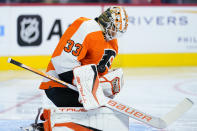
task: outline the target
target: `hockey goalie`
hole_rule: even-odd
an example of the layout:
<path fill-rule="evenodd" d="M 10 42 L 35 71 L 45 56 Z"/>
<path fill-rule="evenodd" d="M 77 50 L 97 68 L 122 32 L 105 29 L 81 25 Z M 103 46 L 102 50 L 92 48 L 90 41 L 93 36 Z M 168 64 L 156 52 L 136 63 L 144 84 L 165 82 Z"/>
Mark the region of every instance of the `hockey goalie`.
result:
<path fill-rule="evenodd" d="M 83 108 L 84 112 L 93 112 L 96 110 L 100 110 L 101 107 L 105 105 L 107 97 L 114 98 L 120 91 L 123 85 L 123 72 L 121 68 L 112 70 L 111 65 L 115 57 L 118 53 L 118 44 L 117 37 L 120 36 L 126 32 L 128 24 L 128 16 L 124 8 L 119 6 L 113 6 L 108 8 L 99 16 L 94 19 L 84 18 L 86 17 L 81 17 L 77 19 L 70 25 L 61 38 L 55 49 L 53 53 L 50 61 L 47 68 L 46 73 L 59 79 L 75 86 L 79 91 L 74 91 L 69 88 L 64 86 L 60 84 L 45 78 L 44 79 L 39 88 L 45 91 L 46 95 L 58 108 L 62 107 L 67 108 L 72 108 L 76 110 Z M 82 125 L 76 125 L 76 121 L 71 120 L 69 116 L 66 115 L 67 113 L 57 111 L 57 109 L 42 109 L 41 115 L 38 115 L 43 122 L 44 123 L 36 123 L 31 125 L 33 126 L 26 128 L 22 128 L 25 130 L 43 130 L 47 131 L 56 130 L 71 130 L 82 131 L 86 131 L 84 126 L 79 128 L 78 127 Z M 121 123 L 119 119 L 113 115 L 113 119 L 109 121 L 116 121 L 114 127 L 115 129 L 118 125 L 120 130 L 121 125 L 126 126 Z M 110 130 L 110 126 L 108 129 L 106 128 L 100 129 L 98 130 Z M 74 125 L 68 125 L 70 121 Z M 88 115 L 92 120 L 92 115 Z M 103 115 L 103 120 L 105 118 Z"/>

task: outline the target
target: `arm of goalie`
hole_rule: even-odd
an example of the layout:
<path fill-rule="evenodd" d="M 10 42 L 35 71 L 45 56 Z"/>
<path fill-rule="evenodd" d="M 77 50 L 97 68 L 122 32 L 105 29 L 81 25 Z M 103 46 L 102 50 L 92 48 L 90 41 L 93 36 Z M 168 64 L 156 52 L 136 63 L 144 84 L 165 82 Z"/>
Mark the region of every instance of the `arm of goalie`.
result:
<path fill-rule="evenodd" d="M 75 80 L 76 80 L 76 84 L 79 92 L 79 96 L 81 97 L 82 103 L 85 109 L 88 110 L 97 108 L 101 106 L 103 106 L 107 103 L 107 99 L 103 93 L 102 87 L 101 89 L 99 86 L 99 79 L 97 71 L 96 65 L 92 64 L 89 65 L 81 66 L 74 69 L 73 71 Z"/>

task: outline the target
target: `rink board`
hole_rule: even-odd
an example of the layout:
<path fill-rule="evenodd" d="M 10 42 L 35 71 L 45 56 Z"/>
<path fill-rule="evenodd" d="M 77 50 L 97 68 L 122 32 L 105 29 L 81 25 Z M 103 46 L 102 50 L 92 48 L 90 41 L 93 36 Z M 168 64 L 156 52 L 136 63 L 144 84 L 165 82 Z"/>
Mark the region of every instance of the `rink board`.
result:
<path fill-rule="evenodd" d="M 197 53 L 167 53 L 165 54 L 119 54 L 114 60 L 112 67 L 142 67 L 169 66 L 196 66 L 197 64 Z M 27 65 L 31 66 L 35 68 L 41 69 L 45 69 L 47 66 L 50 60 L 50 57 L 52 56 L 13 56 L 15 57 L 11 57 L 12 58 L 17 60 Z M 11 64 L 6 62 L 9 57 L 1 57 L 0 59 L 1 63 L 0 70 L 18 69 L 22 69 Z"/>

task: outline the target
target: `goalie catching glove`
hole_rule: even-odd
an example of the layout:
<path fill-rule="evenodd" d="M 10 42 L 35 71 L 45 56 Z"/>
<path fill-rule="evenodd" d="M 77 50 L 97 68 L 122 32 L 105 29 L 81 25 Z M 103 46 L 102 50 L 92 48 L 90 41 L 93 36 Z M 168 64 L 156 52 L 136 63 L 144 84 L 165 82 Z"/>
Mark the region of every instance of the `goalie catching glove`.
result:
<path fill-rule="evenodd" d="M 121 68 L 117 68 L 117 69 L 110 70 L 106 75 L 100 77 L 99 79 L 100 83 L 99 83 L 100 85 L 103 89 L 104 95 L 108 97 L 113 97 L 118 93 L 119 93 L 124 84 L 123 73 L 123 72 Z"/>

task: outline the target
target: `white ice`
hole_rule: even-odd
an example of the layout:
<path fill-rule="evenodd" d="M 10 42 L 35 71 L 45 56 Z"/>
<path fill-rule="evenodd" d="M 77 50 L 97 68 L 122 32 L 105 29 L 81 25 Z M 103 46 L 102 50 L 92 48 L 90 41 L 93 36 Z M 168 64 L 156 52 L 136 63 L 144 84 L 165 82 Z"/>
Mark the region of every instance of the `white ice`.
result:
<path fill-rule="evenodd" d="M 174 123 L 167 128 L 160 131 L 197 131 L 197 106 L 195 103 L 197 103 L 197 67 L 178 67 L 160 68 L 132 68 L 124 69 L 125 84 L 120 94 L 115 98 L 121 102 L 154 116 L 160 117 L 164 115 L 174 107 L 186 97 L 192 100 L 194 103 L 194 106 L 179 119 Z M 42 106 L 54 106 L 46 97 L 43 91 L 38 89 L 38 87 L 42 79 L 42 77 L 27 71 L 22 70 L 20 71 L 1 71 L 0 74 L 0 131 L 19 131 L 21 126 L 25 126 L 34 121 L 38 108 Z M 130 119 L 130 131 L 159 131 L 158 129 L 155 129 L 133 119 Z"/>

